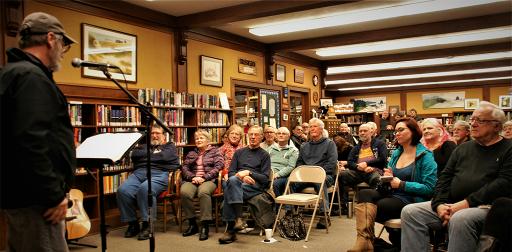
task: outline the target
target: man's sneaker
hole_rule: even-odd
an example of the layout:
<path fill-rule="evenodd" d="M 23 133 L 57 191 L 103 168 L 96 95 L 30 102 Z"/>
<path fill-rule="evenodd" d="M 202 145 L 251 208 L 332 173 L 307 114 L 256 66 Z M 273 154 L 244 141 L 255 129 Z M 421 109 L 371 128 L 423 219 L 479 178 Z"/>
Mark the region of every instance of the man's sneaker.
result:
<path fill-rule="evenodd" d="M 228 232 L 225 232 L 221 238 L 219 238 L 219 243 L 222 244 L 229 244 L 235 241 L 236 241 L 236 233 L 232 233 L 232 234 Z"/>
<path fill-rule="evenodd" d="M 141 231 L 138 236 L 138 240 L 146 240 L 150 238 L 150 234 L 149 223 L 144 221 L 143 223 L 142 221 L 142 226 Z"/>
<path fill-rule="evenodd" d="M 128 227 L 124 234 L 124 237 L 129 238 L 136 236 L 140 231 L 140 227 L 138 222 L 130 222 Z"/>

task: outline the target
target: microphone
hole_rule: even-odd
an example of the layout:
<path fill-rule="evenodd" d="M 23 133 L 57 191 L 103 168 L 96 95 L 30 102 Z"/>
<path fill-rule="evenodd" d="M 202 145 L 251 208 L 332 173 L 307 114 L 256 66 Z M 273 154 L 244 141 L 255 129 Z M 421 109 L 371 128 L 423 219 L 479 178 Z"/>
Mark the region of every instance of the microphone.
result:
<path fill-rule="evenodd" d="M 85 61 L 78 58 L 74 58 L 71 63 L 72 66 L 76 68 L 82 67 L 97 68 L 110 68 L 119 69 L 119 67 L 115 65 L 104 63 L 95 62 Z"/>

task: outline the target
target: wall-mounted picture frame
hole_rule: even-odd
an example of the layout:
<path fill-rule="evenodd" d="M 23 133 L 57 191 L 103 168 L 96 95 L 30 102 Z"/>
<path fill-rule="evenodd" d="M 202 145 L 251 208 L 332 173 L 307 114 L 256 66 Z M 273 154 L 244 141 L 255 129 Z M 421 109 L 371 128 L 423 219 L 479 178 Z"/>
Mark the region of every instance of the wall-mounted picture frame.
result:
<path fill-rule="evenodd" d="M 219 87 L 223 87 L 223 61 L 224 60 L 208 56 L 202 55 L 200 57 L 200 84 Z"/>
<path fill-rule="evenodd" d="M 499 96 L 499 107 L 502 109 L 512 109 L 512 95 L 503 95 Z"/>
<path fill-rule="evenodd" d="M 464 109 L 467 110 L 474 110 L 478 108 L 479 106 L 479 99 L 477 98 L 467 98 L 465 99 L 464 100 Z"/>
<path fill-rule="evenodd" d="M 108 69 L 114 79 L 121 80 L 126 78 L 126 82 L 137 83 L 137 37 L 138 36 L 85 23 L 81 23 L 82 41 L 82 60 L 109 64 L 117 66 L 121 71 L 114 69 Z M 102 70 L 95 68 L 82 67 L 82 77 L 107 79 Z"/>
<path fill-rule="evenodd" d="M 400 110 L 400 106 L 398 105 L 393 105 L 395 106 L 390 106 L 388 107 L 389 113 L 389 114 L 394 115 L 398 114 Z"/>
<path fill-rule="evenodd" d="M 286 66 L 284 65 L 276 64 L 276 80 L 278 81 L 285 82 L 286 80 Z"/>
<path fill-rule="evenodd" d="M 294 82 L 297 83 L 303 84 L 304 82 L 304 70 L 300 69 L 294 69 Z"/>
<path fill-rule="evenodd" d="M 333 105 L 333 99 L 331 98 L 321 98 L 320 101 L 320 106 L 327 106 L 332 107 Z"/>
<path fill-rule="evenodd" d="M 238 65 L 238 72 L 240 73 L 252 75 L 256 75 L 256 62 L 252 60 L 247 59 L 239 58 Z"/>

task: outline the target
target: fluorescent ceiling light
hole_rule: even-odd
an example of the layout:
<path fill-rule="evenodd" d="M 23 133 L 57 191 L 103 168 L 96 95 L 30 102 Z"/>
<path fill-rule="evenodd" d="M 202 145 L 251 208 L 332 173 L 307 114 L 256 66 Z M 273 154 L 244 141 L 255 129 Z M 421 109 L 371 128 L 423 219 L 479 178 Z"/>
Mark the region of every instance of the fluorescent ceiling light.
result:
<path fill-rule="evenodd" d="M 502 52 L 469 55 L 452 57 L 436 58 L 420 60 L 416 60 L 384 63 L 350 66 L 330 67 L 326 70 L 328 75 L 344 73 L 350 73 L 370 71 L 386 70 L 395 69 L 418 67 L 441 65 L 453 64 L 458 63 L 473 62 L 493 60 L 504 59 L 508 59 L 512 58 L 512 51 Z"/>
<path fill-rule="evenodd" d="M 508 77 L 484 78 L 480 79 L 462 80 L 449 81 L 433 82 L 416 83 L 402 84 L 389 85 L 373 86 L 352 87 L 350 88 L 341 88 L 337 90 L 339 91 L 350 91 L 357 90 L 378 89 L 390 88 L 401 87 L 419 86 L 428 85 L 436 85 L 452 83 L 462 83 L 469 82 L 486 81 L 497 80 L 512 79 L 512 75 Z"/>
<path fill-rule="evenodd" d="M 375 52 L 381 52 L 405 49 L 425 47 L 435 45 L 441 45 L 458 44 L 462 43 L 507 38 L 512 37 L 512 27 L 497 27 L 495 28 L 483 29 L 461 32 L 424 36 L 410 38 L 390 40 L 341 46 L 325 48 L 316 50 L 316 54 L 323 57 L 347 55 L 354 55 Z"/>
<path fill-rule="evenodd" d="M 507 67 L 500 67 L 479 69 L 452 71 L 439 72 L 420 74 L 403 75 L 397 76 L 375 77 L 368 78 L 352 79 L 334 80 L 324 82 L 327 85 L 342 84 L 353 83 L 368 82 L 373 81 L 396 80 L 417 78 L 434 77 L 449 76 L 467 74 L 485 73 L 505 71 L 512 71 L 512 65 Z"/>
<path fill-rule="evenodd" d="M 259 36 L 265 36 L 302 31 L 339 26 L 378 20 L 436 12 L 473 6 L 483 5 L 496 2 L 502 2 L 508 0 L 452 0 L 448 1 L 444 0 L 429 1 L 425 0 L 416 0 L 389 4 L 388 5 L 361 9 L 354 11 L 339 12 L 329 16 L 310 16 L 306 18 L 285 21 L 283 22 L 266 24 L 248 29 L 250 33 Z"/>

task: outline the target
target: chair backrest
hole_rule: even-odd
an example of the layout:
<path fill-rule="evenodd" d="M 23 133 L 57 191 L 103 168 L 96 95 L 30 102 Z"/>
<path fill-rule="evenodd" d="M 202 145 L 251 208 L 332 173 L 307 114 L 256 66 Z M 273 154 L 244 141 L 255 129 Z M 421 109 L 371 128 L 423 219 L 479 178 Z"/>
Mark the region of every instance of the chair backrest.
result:
<path fill-rule="evenodd" d="M 289 182 L 303 182 L 318 183 L 322 183 L 325 181 L 326 175 L 325 171 L 322 167 L 318 166 L 306 165 L 301 165 L 293 170 L 288 179 Z"/>

